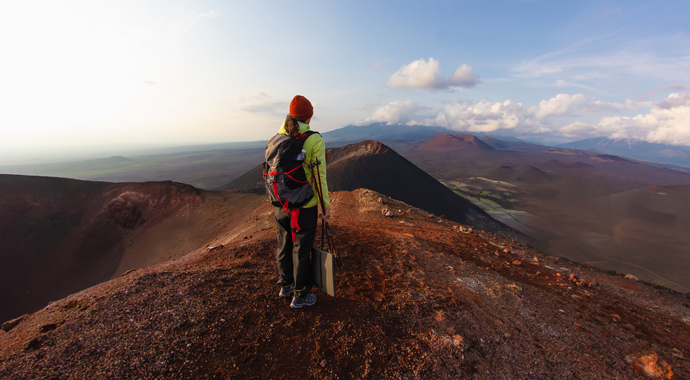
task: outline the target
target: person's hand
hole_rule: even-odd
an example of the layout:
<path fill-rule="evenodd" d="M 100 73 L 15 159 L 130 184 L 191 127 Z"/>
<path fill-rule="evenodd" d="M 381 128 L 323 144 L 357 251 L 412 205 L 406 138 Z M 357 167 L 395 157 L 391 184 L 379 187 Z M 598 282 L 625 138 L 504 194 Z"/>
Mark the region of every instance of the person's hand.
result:
<path fill-rule="evenodd" d="M 330 212 L 329 207 L 327 207 L 322 210 L 322 218 L 324 221 L 328 221 L 329 220 L 331 216 Z"/>

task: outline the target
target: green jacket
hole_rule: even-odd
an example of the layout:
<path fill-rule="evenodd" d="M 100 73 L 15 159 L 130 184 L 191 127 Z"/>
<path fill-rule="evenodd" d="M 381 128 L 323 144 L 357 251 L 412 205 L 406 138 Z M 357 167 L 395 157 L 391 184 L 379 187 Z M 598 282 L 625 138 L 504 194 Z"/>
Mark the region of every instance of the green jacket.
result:
<path fill-rule="evenodd" d="M 317 190 L 314 186 L 315 182 L 312 182 L 312 170 L 308 168 L 309 164 L 317 159 L 321 163 L 318 167 L 320 176 L 321 187 L 323 192 L 323 197 L 325 208 L 330 206 L 326 176 L 326 169 L 325 144 L 322 138 L 319 134 L 315 133 L 308 137 L 304 143 L 303 148 L 306 152 L 306 157 L 303 164 L 307 179 L 312 186 L 315 195 L 313 199 L 302 208 L 308 208 L 316 206 L 320 203 Z M 299 123 L 300 127 L 300 133 L 304 133 L 310 129 L 309 124 Z M 280 134 L 288 135 L 284 121 L 279 131 Z M 317 174 L 316 168 L 314 168 L 314 174 Z"/>

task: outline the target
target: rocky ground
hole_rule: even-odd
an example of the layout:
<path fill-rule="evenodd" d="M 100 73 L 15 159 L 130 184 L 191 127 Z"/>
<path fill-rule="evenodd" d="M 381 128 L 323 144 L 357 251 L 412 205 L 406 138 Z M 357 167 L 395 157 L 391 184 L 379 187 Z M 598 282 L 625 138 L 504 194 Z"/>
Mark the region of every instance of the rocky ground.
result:
<path fill-rule="evenodd" d="M 275 236 L 270 205 L 259 207 L 243 223 L 181 259 L 132 272 L 50 304 L 38 312 L 3 326 L 0 336 L 0 379 L 62 378 L 176 378 L 423 379 L 446 378 L 493 379 L 597 379 L 690 378 L 690 300 L 681 294 L 541 254 L 528 247 L 445 220 L 368 190 L 332 193 L 333 228 L 343 264 L 337 275 L 337 298 L 315 291 L 319 300 L 314 306 L 297 310 L 289 309 L 289 300 L 279 298 L 274 258 Z"/>

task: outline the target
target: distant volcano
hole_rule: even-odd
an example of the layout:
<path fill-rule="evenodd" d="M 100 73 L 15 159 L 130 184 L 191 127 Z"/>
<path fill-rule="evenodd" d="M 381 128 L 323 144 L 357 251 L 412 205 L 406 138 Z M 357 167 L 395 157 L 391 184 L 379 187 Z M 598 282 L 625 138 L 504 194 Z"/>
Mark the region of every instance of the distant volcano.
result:
<path fill-rule="evenodd" d="M 524 239 L 520 234 L 492 218 L 477 206 L 456 194 L 434 178 L 385 145 L 377 141 L 370 140 L 338 148 L 328 149 L 329 159 L 327 172 L 330 191 L 350 191 L 360 188 L 367 188 L 384 194 L 437 215 L 442 215 L 451 220 L 485 230 L 509 235 L 513 238 Z M 264 194 L 265 192 L 262 181 L 262 167 L 260 165 L 226 185 L 223 189 Z M 489 146 L 472 136 L 479 146 L 485 146 L 492 150 Z M 462 140 L 451 136 L 452 139 Z"/>
<path fill-rule="evenodd" d="M 504 149 L 509 147 L 509 145 L 505 142 L 490 136 L 484 136 L 479 138 L 486 143 L 492 147 L 496 149 Z"/>

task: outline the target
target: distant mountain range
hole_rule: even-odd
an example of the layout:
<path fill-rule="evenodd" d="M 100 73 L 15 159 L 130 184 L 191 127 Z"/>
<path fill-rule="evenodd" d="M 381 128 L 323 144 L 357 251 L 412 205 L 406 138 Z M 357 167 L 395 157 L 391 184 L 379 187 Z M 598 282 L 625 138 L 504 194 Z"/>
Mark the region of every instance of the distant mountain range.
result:
<path fill-rule="evenodd" d="M 560 145 L 560 147 L 571 148 L 585 150 L 594 150 L 633 158 L 643 160 L 659 162 L 684 166 L 690 166 L 690 147 L 669 145 L 667 144 L 653 143 L 632 139 L 612 139 L 605 137 L 596 137 L 577 141 Z"/>
<path fill-rule="evenodd" d="M 440 134 L 457 134 L 458 131 L 440 127 L 397 125 L 388 125 L 384 123 L 376 123 L 364 126 L 349 125 L 332 131 L 322 133 L 323 138 L 332 147 L 334 142 L 337 145 L 347 145 L 343 143 L 359 142 L 366 140 L 376 140 L 383 141 L 388 140 L 404 142 L 414 142 L 430 138 Z M 514 137 L 491 135 L 483 133 L 474 133 L 473 131 L 472 135 L 479 136 L 493 136 L 505 141 L 521 142 L 524 141 Z"/>

